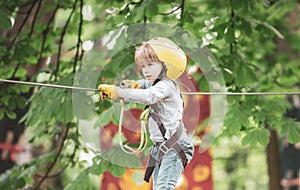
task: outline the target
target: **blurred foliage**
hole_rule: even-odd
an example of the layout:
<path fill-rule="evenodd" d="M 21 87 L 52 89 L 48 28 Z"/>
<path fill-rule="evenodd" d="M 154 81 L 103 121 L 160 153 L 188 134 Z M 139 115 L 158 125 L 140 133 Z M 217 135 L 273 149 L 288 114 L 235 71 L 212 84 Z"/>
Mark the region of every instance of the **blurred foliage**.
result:
<path fill-rule="evenodd" d="M 154 0 L 111 1 L 107 0 L 44 0 L 23 0 L 21 1 L 1 1 L 0 6 L 0 29 L 1 33 L 0 42 L 0 75 L 2 79 L 12 79 L 27 80 L 65 85 L 72 85 L 76 74 L 81 68 L 84 61 L 83 57 L 86 53 L 83 49 L 83 43 L 88 40 L 95 42 L 100 38 L 112 31 L 131 24 L 153 22 L 164 23 L 183 28 L 201 39 L 206 46 L 210 49 L 218 63 L 223 74 L 228 92 L 241 92 L 292 91 L 299 90 L 300 57 L 296 54 L 300 49 L 299 43 L 300 39 L 299 33 L 291 33 L 286 17 L 299 3 L 293 0 L 228 0 L 221 3 L 216 0 L 192 0 L 188 1 Z M 109 171 L 116 176 L 120 176 L 126 171 L 122 167 L 103 161 L 97 152 L 93 160 L 93 164 L 87 167 L 84 161 L 79 161 L 78 155 L 81 150 L 86 150 L 82 143 L 82 138 L 77 127 L 77 119 L 73 114 L 72 99 L 70 91 L 50 88 L 38 88 L 29 101 L 21 96 L 33 87 L 1 84 L 0 119 L 5 115 L 12 119 L 16 118 L 14 111 L 15 107 L 23 108 L 28 102 L 31 108 L 23 119 L 32 132 L 31 143 L 36 145 L 45 142 L 51 142 L 59 137 L 60 141 L 59 146 L 51 146 L 44 152 L 44 156 L 36 157 L 32 162 L 16 166 L 0 176 L 0 189 L 14 189 L 28 187 L 39 189 L 44 178 L 38 178 L 34 182 L 32 177 L 44 172 L 46 178 L 57 173 L 62 173 L 65 168 L 78 168 L 82 171 L 75 180 L 67 185 L 65 189 L 89 189 L 88 176 L 101 174 L 105 171 Z M 258 145 L 266 146 L 269 141 L 270 129 L 276 130 L 282 135 L 287 134 L 289 141 L 294 143 L 300 140 L 300 134 L 299 123 L 294 120 L 283 117 L 290 105 L 285 96 L 227 96 L 229 110 L 225 119 L 222 134 L 227 137 L 235 136 L 240 137 L 242 145 L 254 147 Z M 101 66 L 101 82 L 110 83 L 117 83 L 116 78 L 124 68 L 133 64 L 133 49 L 127 48 L 106 63 L 95 61 L 95 69 Z M 97 101 L 95 109 L 99 114 L 104 125 L 112 119 L 113 112 L 109 111 L 112 103 L 106 102 L 100 105 Z M 42 60 L 52 57 L 38 74 L 30 76 L 28 66 L 38 67 Z M 278 54 L 276 40 L 287 40 L 291 50 Z M 123 34 L 116 42 L 114 48 L 126 47 L 127 40 L 122 39 Z M 205 78 L 197 75 L 196 80 L 202 85 Z M 113 34 L 108 36 L 108 42 L 117 36 Z M 94 99 L 86 97 L 85 102 L 90 103 Z M 80 112 L 82 117 L 88 117 L 87 113 Z M 232 168 L 228 162 L 227 170 Z M 17 16 L 23 15 L 23 20 Z"/>

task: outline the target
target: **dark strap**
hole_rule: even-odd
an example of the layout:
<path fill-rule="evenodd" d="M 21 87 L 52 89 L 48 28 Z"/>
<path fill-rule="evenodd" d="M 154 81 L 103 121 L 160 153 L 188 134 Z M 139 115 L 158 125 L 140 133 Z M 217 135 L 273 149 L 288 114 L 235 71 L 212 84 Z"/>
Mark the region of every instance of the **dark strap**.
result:
<path fill-rule="evenodd" d="M 187 164 L 187 158 L 182 148 L 178 143 L 178 141 L 181 136 L 183 132 L 183 125 L 180 125 L 175 133 L 168 139 L 165 138 L 166 130 L 158 115 L 155 113 L 150 113 L 150 115 L 157 124 L 160 131 L 165 141 L 160 145 L 159 150 L 159 157 L 158 155 L 159 162 L 164 156 L 166 154 L 173 148 L 181 160 L 184 168 Z M 157 163 L 155 159 L 150 155 L 144 177 L 144 181 L 148 182 L 154 170 L 155 166 Z M 153 85 L 157 84 L 160 80 L 161 79 L 157 79 L 153 84 Z M 151 105 L 151 107 L 155 110 L 156 105 Z M 146 109 L 150 106 L 148 105 L 144 108 Z M 180 95 L 182 98 L 181 94 Z"/>
<path fill-rule="evenodd" d="M 159 148 L 159 157 L 158 155 L 159 163 L 163 157 L 173 148 L 181 160 L 182 163 L 184 168 L 187 164 L 187 160 L 188 161 L 185 153 L 182 148 L 178 143 L 178 141 L 181 136 L 183 132 L 183 125 L 180 125 L 175 133 L 168 139 L 161 144 Z M 154 170 L 155 166 L 157 163 L 157 161 L 150 155 L 148 162 L 146 171 L 144 176 L 144 180 L 147 182 L 149 182 L 149 180 Z"/>
<path fill-rule="evenodd" d="M 153 119 L 156 123 L 157 124 L 159 129 L 161 133 L 163 138 L 165 139 L 163 140 L 168 140 L 165 138 L 166 130 L 158 115 L 156 113 L 152 113 L 150 112 L 149 116 L 153 118 Z M 154 107 L 154 105 L 151 106 Z"/>
<path fill-rule="evenodd" d="M 187 158 L 182 148 L 178 143 L 178 141 L 181 136 L 183 132 L 183 127 L 184 126 L 180 125 L 175 133 L 168 139 L 161 144 L 159 150 L 159 156 L 158 156 L 160 160 L 164 157 L 165 153 L 166 154 L 173 148 L 176 152 L 181 160 L 184 167 L 187 165 Z"/>
<path fill-rule="evenodd" d="M 149 180 L 154 170 L 156 164 L 156 160 L 151 156 L 151 153 L 150 155 L 147 166 L 144 176 L 144 180 L 149 183 Z"/>

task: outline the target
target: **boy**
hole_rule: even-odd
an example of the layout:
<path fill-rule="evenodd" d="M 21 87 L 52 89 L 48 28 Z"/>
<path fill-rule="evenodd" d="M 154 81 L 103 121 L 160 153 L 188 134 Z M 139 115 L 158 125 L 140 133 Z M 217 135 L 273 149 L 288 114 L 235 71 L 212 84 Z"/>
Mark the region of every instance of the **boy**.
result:
<path fill-rule="evenodd" d="M 142 67 L 143 76 L 147 79 L 138 81 L 131 81 L 125 80 L 124 82 L 129 84 L 132 88 L 125 89 L 110 85 L 103 84 L 98 87 L 101 98 L 122 98 L 127 101 L 132 101 L 147 104 L 150 109 L 150 116 L 148 119 L 148 126 L 151 140 L 154 144 L 151 148 L 151 153 L 144 180 L 148 182 L 151 175 L 153 180 L 153 190 L 170 189 L 175 189 L 176 184 L 186 165 L 193 158 L 194 148 L 191 142 L 191 138 L 187 135 L 182 121 L 183 111 L 183 101 L 177 84 L 175 81 L 184 71 L 186 64 L 186 57 L 183 51 L 170 40 L 166 38 L 158 37 L 143 43 L 140 47 L 136 49 L 135 56 L 135 62 Z"/>

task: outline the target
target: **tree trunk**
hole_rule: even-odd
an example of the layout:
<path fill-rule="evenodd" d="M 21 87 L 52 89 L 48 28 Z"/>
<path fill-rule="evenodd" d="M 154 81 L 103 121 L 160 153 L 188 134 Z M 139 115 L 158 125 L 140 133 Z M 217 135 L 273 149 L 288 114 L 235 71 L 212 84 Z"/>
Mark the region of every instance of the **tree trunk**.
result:
<path fill-rule="evenodd" d="M 272 190 L 281 190 L 280 179 L 281 179 L 281 175 L 280 150 L 279 145 L 278 138 L 277 134 L 275 130 L 270 129 L 271 133 L 270 142 L 268 145 L 266 150 L 267 154 L 267 162 L 269 178 L 269 189 Z M 291 33 L 299 33 L 300 31 L 299 24 L 300 5 L 298 5 L 290 14 L 286 15 L 288 22 L 287 27 L 288 25 L 288 31 Z M 280 54 L 287 52 L 291 52 L 292 48 L 291 47 L 286 39 L 281 39 L 277 38 L 276 40 L 277 44 L 277 53 Z M 292 60 L 300 56 L 300 54 L 299 53 L 295 53 L 289 58 Z M 268 126 L 265 127 L 268 128 Z"/>
<path fill-rule="evenodd" d="M 280 159 L 279 144 L 277 134 L 278 133 L 274 130 L 270 130 L 271 132 L 270 141 L 268 145 L 266 150 L 267 154 L 267 162 L 269 181 L 269 190 L 281 190 L 280 183 L 281 176 L 280 175 Z"/>

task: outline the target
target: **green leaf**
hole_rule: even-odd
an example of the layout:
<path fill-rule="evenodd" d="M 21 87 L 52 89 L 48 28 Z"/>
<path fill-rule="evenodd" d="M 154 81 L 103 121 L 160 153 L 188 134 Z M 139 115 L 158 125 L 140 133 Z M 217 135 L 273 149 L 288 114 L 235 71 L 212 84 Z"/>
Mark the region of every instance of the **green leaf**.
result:
<path fill-rule="evenodd" d="M 26 57 L 25 60 L 27 64 L 36 64 L 38 62 L 37 57 L 36 57 L 30 56 L 32 57 Z"/>
<path fill-rule="evenodd" d="M 258 144 L 265 146 L 268 144 L 270 139 L 269 140 L 270 133 L 268 129 L 262 128 L 254 128 L 256 129 L 251 129 L 251 131 L 246 132 L 244 136 L 243 137 L 241 142 L 243 146 L 249 145 L 250 147 L 254 147 Z"/>
<path fill-rule="evenodd" d="M 217 39 L 222 39 L 224 37 L 224 33 L 226 29 L 226 28 L 228 25 L 228 23 L 220 22 L 222 23 L 217 24 L 213 29 L 213 31 L 217 32 Z"/>
<path fill-rule="evenodd" d="M 94 175 L 99 175 L 101 174 L 108 169 L 107 164 L 109 164 L 105 161 L 103 160 L 102 159 L 100 163 L 94 163 L 89 169 L 89 173 L 93 174 Z"/>
<path fill-rule="evenodd" d="M 5 114 L 6 114 L 8 118 L 12 119 L 16 119 L 16 113 L 13 112 L 13 111 L 6 109 L 5 110 Z"/>
<path fill-rule="evenodd" d="M 256 133 L 257 137 L 258 143 L 264 146 L 265 146 L 269 143 L 270 139 L 270 131 L 268 129 L 264 128 L 258 128 L 261 130 L 257 130 L 257 135 Z"/>
<path fill-rule="evenodd" d="M 126 168 L 125 167 L 112 164 L 111 163 L 109 170 L 113 176 L 117 177 L 121 177 L 126 172 Z"/>
<path fill-rule="evenodd" d="M 241 130 L 242 126 L 249 126 L 249 118 L 250 114 L 249 110 L 240 108 L 241 107 L 232 107 L 228 112 L 225 119 L 224 124 L 227 128 L 228 131 L 233 134 L 238 132 Z"/>
<path fill-rule="evenodd" d="M 15 76 L 19 78 L 21 78 L 25 76 L 26 76 L 27 72 L 27 70 L 23 68 L 19 68 L 17 71 Z"/>
<path fill-rule="evenodd" d="M 4 117 L 4 110 L 2 109 L 0 109 L 0 119 L 1 121 Z"/>
<path fill-rule="evenodd" d="M 257 123 L 264 122 L 266 119 L 265 113 L 260 112 L 258 111 L 257 111 L 253 113 L 253 117 L 255 122 Z"/>
<path fill-rule="evenodd" d="M 257 81 L 256 77 L 253 70 L 247 65 L 245 64 L 239 64 L 237 68 L 236 68 L 234 73 L 236 73 L 236 77 L 235 82 L 239 87 L 244 87 L 246 85 L 254 82 Z"/>
<path fill-rule="evenodd" d="M 72 121 L 73 117 L 73 110 L 72 103 L 69 97 L 68 98 L 68 94 L 65 94 L 65 101 L 61 104 L 60 109 L 59 113 L 58 111 L 57 119 L 62 122 L 64 123 L 68 123 L 68 122 Z"/>
<path fill-rule="evenodd" d="M 12 110 L 16 109 L 17 103 L 16 105 L 16 101 L 14 97 L 10 97 L 8 100 L 7 105 L 8 106 L 10 110 Z"/>
<path fill-rule="evenodd" d="M 146 1 L 147 3 L 146 8 L 147 6 L 146 11 L 146 16 L 151 18 L 152 17 L 158 13 L 158 5 L 156 1 L 154 0 L 150 0 Z"/>
<path fill-rule="evenodd" d="M 92 118 L 95 113 L 95 108 L 93 99 L 89 96 L 80 92 L 73 92 L 73 103 L 74 113 L 76 117 L 81 119 L 85 119 L 87 120 Z"/>
<path fill-rule="evenodd" d="M 89 174 L 86 169 L 85 171 L 80 173 L 74 181 L 66 186 L 64 189 L 65 190 L 79 190 L 88 189 L 92 189 L 91 185 L 90 184 L 89 176 L 88 176 Z"/>
<path fill-rule="evenodd" d="M 241 8 L 246 4 L 247 6 L 247 1 L 235 0 L 231 0 L 230 3 L 230 4 L 232 8 L 233 9 L 237 9 Z"/>
<path fill-rule="evenodd" d="M 12 25 L 10 18 L 1 11 L 0 12 L 0 29 L 8 29 L 13 26 Z"/>
<path fill-rule="evenodd" d="M 248 132 L 250 133 L 246 133 L 244 136 L 243 138 L 242 136 L 242 144 L 243 146 L 250 145 L 252 147 L 254 147 L 256 144 L 256 142 L 254 138 L 253 137 L 252 133 Z"/>
<path fill-rule="evenodd" d="M 132 168 L 136 168 L 141 166 L 141 163 L 138 157 L 137 156 L 125 153 L 120 147 L 114 147 L 106 151 L 101 154 L 101 158 L 110 162 L 115 165 L 124 166 Z"/>
<path fill-rule="evenodd" d="M 234 43 L 235 41 L 235 39 L 234 30 L 232 26 L 228 26 L 227 29 L 226 33 L 225 34 L 225 40 L 229 43 Z"/>
<path fill-rule="evenodd" d="M 113 112 L 112 107 L 111 107 L 107 110 L 103 111 L 101 115 L 99 116 L 99 120 L 101 124 L 101 126 L 104 126 L 110 123 Z"/>
<path fill-rule="evenodd" d="M 294 125 L 288 126 L 288 141 L 292 143 L 296 143 L 300 141 L 300 123 L 298 122 L 294 122 Z"/>

